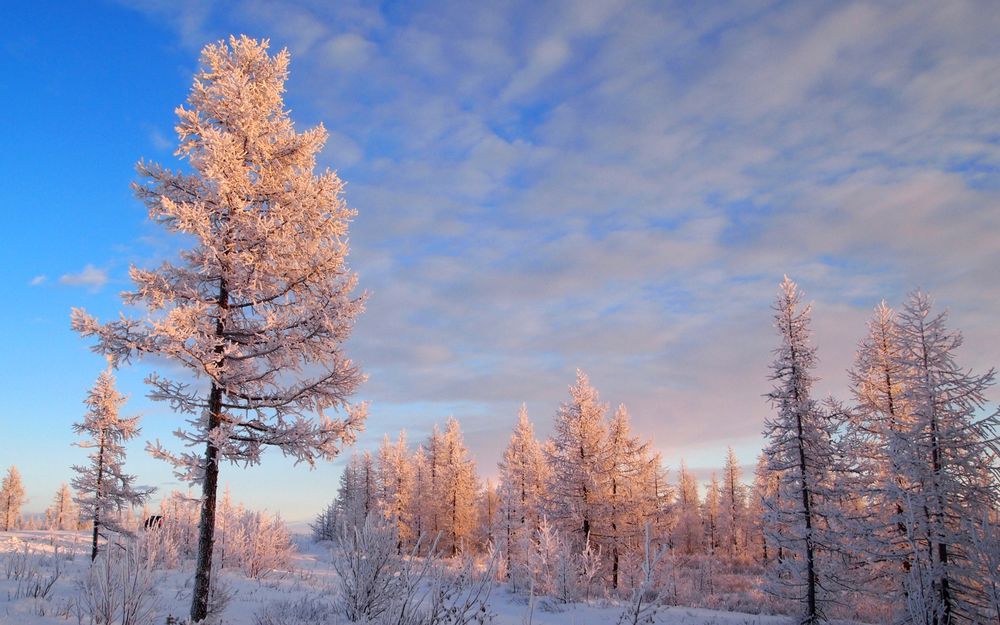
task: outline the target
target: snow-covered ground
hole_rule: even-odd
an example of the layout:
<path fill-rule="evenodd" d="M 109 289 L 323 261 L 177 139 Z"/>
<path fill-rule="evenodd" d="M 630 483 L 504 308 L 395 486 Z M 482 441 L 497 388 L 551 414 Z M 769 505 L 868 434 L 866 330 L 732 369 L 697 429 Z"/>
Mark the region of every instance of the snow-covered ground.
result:
<path fill-rule="evenodd" d="M 15 625 L 47 625 L 91 622 L 80 598 L 82 582 L 89 568 L 89 537 L 83 532 L 19 531 L 0 533 L 0 623 Z M 290 570 L 276 572 L 259 581 L 249 579 L 236 570 L 223 570 L 220 575 L 232 597 L 222 617 L 222 624 L 252 625 L 264 607 L 279 601 L 296 601 L 304 598 L 333 599 L 335 576 L 328 548 L 297 536 L 298 553 Z M 556 607 L 547 601 L 537 601 L 530 615 L 525 598 L 512 595 L 503 585 L 495 585 L 489 604 L 496 625 L 600 625 L 616 623 L 623 607 L 607 601 Z M 790 623 L 787 617 L 766 616 L 679 607 L 663 607 L 656 616 L 656 623 L 674 625 L 761 625 Z M 189 609 L 192 570 L 154 571 L 156 612 L 155 623 L 166 623 L 168 615 L 183 617 Z"/>

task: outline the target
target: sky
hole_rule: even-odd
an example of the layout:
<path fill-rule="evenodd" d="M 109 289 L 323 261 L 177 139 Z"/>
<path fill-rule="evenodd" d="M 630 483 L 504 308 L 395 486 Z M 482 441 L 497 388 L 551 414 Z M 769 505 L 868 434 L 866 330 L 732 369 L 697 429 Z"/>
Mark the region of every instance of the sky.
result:
<path fill-rule="evenodd" d="M 370 376 L 355 398 L 370 401 L 370 418 L 356 448 L 375 449 L 384 434 L 405 428 L 414 443 L 451 415 L 459 419 L 483 477 L 491 477 L 523 402 L 542 437 L 580 367 L 608 404 L 626 403 L 636 432 L 651 439 L 672 469 L 683 459 L 704 479 L 731 445 L 747 466 L 761 449 L 771 351 L 777 345 L 770 310 L 783 274 L 794 278 L 812 303 L 819 360 L 817 394 L 850 399 L 846 373 L 873 307 L 882 299 L 899 306 L 916 286 L 928 290 L 966 338 L 958 364 L 981 373 L 1000 362 L 1000 243 L 1000 6 L 993 2 L 516 2 L 298 2 L 153 0 L 115 3 L 13 2 L 0 25 L 0 208 L 4 225 L 0 261 L 6 305 L 0 307 L 0 468 L 17 464 L 29 493 L 28 511 L 42 511 L 86 452 L 73 446 L 71 424 L 83 416 L 82 402 L 105 362 L 69 329 L 69 308 L 78 305 L 103 318 L 117 316 L 130 265 L 148 266 L 174 256 L 181 244 L 151 224 L 129 188 L 140 157 L 175 167 L 174 108 L 185 102 L 201 47 L 235 33 L 266 39 L 293 55 L 285 102 L 300 130 L 323 122 L 331 137 L 320 160 L 346 180 L 346 201 L 359 212 L 351 227 L 351 264 L 370 299 L 345 350 Z M 310 518 L 334 497 L 344 458 L 309 471 L 270 451 L 259 467 L 224 466 L 221 478 L 235 498 L 298 522 Z M 166 406 L 148 401 L 142 379 L 162 363 L 143 362 L 117 373 L 129 414 L 142 413 L 143 436 L 129 447 L 128 469 L 164 494 L 179 487 L 169 468 L 142 451 L 147 439 L 180 449 L 171 432 L 183 422 Z"/>

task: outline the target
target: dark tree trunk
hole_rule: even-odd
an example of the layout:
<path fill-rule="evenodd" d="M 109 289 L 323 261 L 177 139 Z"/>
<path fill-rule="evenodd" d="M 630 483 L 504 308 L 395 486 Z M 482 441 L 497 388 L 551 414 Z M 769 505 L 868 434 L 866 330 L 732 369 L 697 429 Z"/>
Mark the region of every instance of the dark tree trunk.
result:
<path fill-rule="evenodd" d="M 210 595 L 212 559 L 213 554 L 219 465 L 219 449 L 213 444 L 207 441 L 204 463 L 203 498 L 200 522 L 197 561 L 191 611 L 191 623 L 199 623 L 208 617 Z M 224 363 L 223 355 L 224 347 L 222 340 L 225 331 L 224 318 L 228 305 L 228 293 L 226 284 L 223 279 L 220 283 L 219 300 L 220 313 L 216 323 L 216 336 L 219 340 L 214 350 L 219 357 L 219 370 Z M 221 424 L 223 389 L 213 381 L 209 398 L 209 414 L 208 433 L 212 432 Z"/>
<path fill-rule="evenodd" d="M 98 463 L 93 515 L 92 546 L 91 560 L 94 561 L 98 554 L 99 531 L 100 521 L 100 507 L 103 496 L 102 491 L 104 462 L 103 464 L 104 448 L 104 437 L 102 433 L 98 457 Z"/>
<path fill-rule="evenodd" d="M 199 536 L 196 571 L 191 611 L 192 624 L 203 621 L 208 615 L 211 573 L 214 542 L 218 477 L 219 470 L 218 461 L 218 448 L 210 443 L 206 443 L 205 472 L 203 484 L 203 497 L 201 515 L 199 526 Z M 209 430 L 217 428 L 220 422 L 218 415 L 221 408 L 221 389 L 213 385 L 210 398 Z"/>

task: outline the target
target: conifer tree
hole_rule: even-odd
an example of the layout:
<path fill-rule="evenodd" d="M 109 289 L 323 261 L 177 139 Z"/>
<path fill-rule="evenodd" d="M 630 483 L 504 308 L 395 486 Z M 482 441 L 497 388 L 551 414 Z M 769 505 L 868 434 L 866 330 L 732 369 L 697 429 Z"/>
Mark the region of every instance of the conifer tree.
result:
<path fill-rule="evenodd" d="M 551 475 L 548 488 L 549 494 L 550 519 L 557 528 L 573 537 L 578 550 L 582 550 L 597 522 L 607 491 L 608 466 L 605 447 L 606 431 L 606 406 L 600 403 L 598 392 L 590 384 L 586 375 L 578 369 L 576 382 L 570 389 L 570 401 L 561 404 L 555 418 L 555 434 L 546 453 Z"/>
<path fill-rule="evenodd" d="M 730 558 L 739 558 L 745 540 L 746 498 L 746 491 L 741 479 L 741 470 L 733 448 L 729 446 L 727 453 L 720 490 L 719 543 Z"/>
<path fill-rule="evenodd" d="M 477 518 L 476 525 L 479 529 L 477 540 L 478 544 L 487 549 L 492 549 L 496 547 L 498 542 L 497 532 L 500 527 L 500 495 L 498 485 L 488 478 L 477 498 Z"/>
<path fill-rule="evenodd" d="M 650 526 L 650 535 L 653 540 L 662 544 L 667 538 L 669 533 L 670 509 L 673 502 L 674 489 L 670 486 L 667 468 L 663 467 L 662 455 L 658 452 L 652 457 L 650 469 L 647 473 L 645 482 L 647 490 L 648 514 L 646 521 Z"/>
<path fill-rule="evenodd" d="M 9 531 L 14 528 L 20 516 L 20 509 L 26 501 L 25 493 L 20 474 L 16 467 L 12 465 L 8 469 L 0 487 L 0 513 L 2 513 L 3 531 Z"/>
<path fill-rule="evenodd" d="M 125 303 L 142 308 L 145 316 L 102 323 L 80 310 L 73 311 L 73 327 L 83 335 L 98 337 L 97 351 L 114 356 L 116 366 L 140 355 L 165 358 L 188 371 L 177 380 L 158 372 L 149 376 L 153 399 L 167 401 L 179 413 L 191 415 L 190 426 L 177 432 L 186 445 L 203 447 L 203 453 L 174 454 L 155 444 L 154 454 L 172 462 L 184 478 L 201 484 L 203 495 L 191 620 L 197 623 L 207 616 L 219 463 L 258 464 L 263 449 L 272 445 L 296 461 L 309 464 L 333 458 L 345 443 L 351 443 L 366 414 L 363 405 L 351 408 L 346 402 L 364 377 L 341 350 L 363 305 L 363 297 L 355 296 L 356 276 L 346 268 L 348 223 L 356 213 L 343 203 L 341 180 L 330 170 L 314 175 L 316 160 L 328 135 L 322 126 L 297 133 L 282 100 L 290 59 L 286 50 L 269 57 L 268 42 L 242 37 L 205 46 L 187 107 L 178 107 L 179 155 L 190 164 L 189 174 L 140 161 L 136 194 L 147 204 L 152 221 L 194 243 L 176 262 L 150 269 L 132 268 L 135 290 L 125 295 Z M 346 416 L 334 420 L 327 411 L 346 408 Z"/>
<path fill-rule="evenodd" d="M 98 543 L 102 530 L 123 531 L 112 515 L 125 509 L 142 505 L 154 489 L 135 486 L 135 476 L 124 472 L 126 452 L 124 444 L 140 434 L 139 417 L 122 418 L 119 413 L 127 398 L 116 390 L 110 364 L 101 374 L 84 403 L 88 409 L 82 422 L 72 424 L 74 432 L 85 437 L 76 446 L 91 450 L 88 464 L 72 466 L 77 475 L 72 481 L 81 514 L 92 521 L 91 560 L 97 559 Z"/>
<path fill-rule="evenodd" d="M 678 478 L 677 497 L 675 501 L 675 525 L 673 533 L 672 547 L 689 556 L 701 551 L 702 539 L 702 523 L 697 481 L 687 468 L 686 463 L 682 460 L 679 467 Z"/>
<path fill-rule="evenodd" d="M 370 452 L 366 451 L 352 454 L 341 476 L 338 490 L 336 514 L 338 522 L 346 526 L 349 531 L 363 526 L 369 514 L 379 509 L 376 468 Z"/>
<path fill-rule="evenodd" d="M 378 498 L 385 517 L 395 524 L 397 535 L 397 552 L 401 554 L 404 546 L 409 545 L 416 538 L 413 534 L 410 516 L 411 501 L 414 496 L 414 489 L 412 467 L 407 448 L 405 432 L 400 432 L 397 440 L 393 443 L 386 434 L 378 453 L 376 467 L 378 478 Z"/>
<path fill-rule="evenodd" d="M 73 495 L 68 485 L 63 483 L 57 492 L 50 507 L 46 512 L 46 524 L 49 529 L 58 530 L 76 530 L 79 526 L 79 513 L 73 501 Z"/>
<path fill-rule="evenodd" d="M 769 470 L 769 461 L 765 453 L 760 453 L 755 469 L 754 479 L 748 504 L 748 531 L 753 535 L 747 540 L 748 545 L 753 545 L 759 556 L 757 560 L 762 564 L 768 567 L 771 563 L 771 559 L 781 560 L 776 549 L 769 549 L 769 539 L 767 535 L 764 518 L 765 512 L 765 502 L 772 502 L 780 507 L 777 485 L 777 475 Z"/>
<path fill-rule="evenodd" d="M 913 566 L 907 522 L 907 502 L 915 485 L 907 482 L 903 457 L 909 446 L 907 439 L 911 421 L 909 405 L 904 392 L 905 368 L 900 358 L 901 348 L 894 311 L 883 301 L 876 308 L 868 325 L 869 333 L 860 343 L 850 375 L 855 403 L 840 443 L 845 461 L 844 488 L 863 499 L 863 507 L 853 514 L 847 509 L 844 518 L 852 550 L 865 562 L 872 577 L 890 580 L 889 594 L 896 593 L 897 604 L 906 605 L 906 581 Z M 885 594 L 886 588 L 863 579 L 861 584 Z"/>
<path fill-rule="evenodd" d="M 939 625 L 961 622 L 977 623 L 996 618 L 986 587 L 1000 579 L 999 571 L 982 570 L 969 555 L 977 548 L 969 522 L 990 517 L 1000 506 L 1000 458 L 997 435 L 1000 424 L 1000 412 L 986 412 L 985 392 L 995 381 L 994 369 L 978 376 L 958 367 L 955 353 L 962 343 L 962 334 L 946 329 L 947 313 L 932 314 L 932 302 L 924 292 L 912 292 L 898 319 L 898 364 L 901 370 L 902 397 L 908 409 L 901 451 L 903 484 L 909 487 L 903 495 L 903 523 L 914 547 L 910 556 L 914 566 L 908 577 L 910 612 L 926 616 L 926 622 Z"/>
<path fill-rule="evenodd" d="M 720 535 L 721 497 L 721 485 L 716 474 L 713 470 L 706 492 L 702 508 L 702 515 L 704 534 L 704 545 L 708 554 L 715 555 L 718 551 L 720 544 Z"/>
<path fill-rule="evenodd" d="M 431 433 L 423 447 L 425 467 L 423 478 L 419 492 L 423 495 L 419 498 L 418 505 L 419 513 L 423 519 L 422 524 L 424 530 L 433 541 L 443 537 L 445 508 L 443 486 L 444 442 L 444 437 L 436 423 L 432 428 Z"/>
<path fill-rule="evenodd" d="M 534 429 L 528 417 L 526 406 L 521 405 L 517 424 L 501 460 L 498 464 L 500 479 L 497 490 L 500 500 L 498 513 L 500 528 L 498 537 L 506 559 L 506 568 L 508 576 L 514 575 L 518 568 L 522 569 L 527 566 L 531 551 L 529 544 L 533 535 L 539 528 L 543 517 L 546 494 L 546 484 L 549 477 L 547 464 L 541 445 L 534 435 Z"/>
<path fill-rule="evenodd" d="M 648 479 L 648 473 L 651 469 L 651 460 L 648 453 L 649 445 L 631 434 L 628 411 L 624 405 L 619 405 L 614 414 L 608 427 L 605 452 L 607 472 L 607 491 L 597 532 L 598 544 L 603 545 L 610 559 L 611 571 L 611 589 L 618 589 L 622 558 L 641 544 L 646 520 L 651 513 L 647 492 L 643 487 Z"/>
<path fill-rule="evenodd" d="M 824 547 L 830 547 L 824 533 L 828 522 L 828 470 L 836 461 L 832 441 L 833 422 L 810 395 L 816 378 L 812 372 L 816 364 L 816 351 L 811 342 L 810 316 L 811 306 L 802 304 L 797 286 L 786 276 L 782 283 L 775 308 L 775 324 L 782 342 L 775 352 L 771 378 L 775 386 L 768 396 L 778 413 L 765 422 L 766 454 L 769 459 L 768 469 L 778 477 L 778 487 L 774 497 L 766 501 L 766 530 L 771 541 L 782 550 L 783 556 L 776 566 L 768 568 L 767 592 L 802 603 L 802 625 L 812 625 L 822 620 L 820 589 L 825 580 L 820 559 Z"/>
<path fill-rule="evenodd" d="M 474 462 L 470 459 L 457 419 L 449 418 L 443 437 L 441 451 L 441 471 L 439 492 L 442 496 L 439 503 L 443 505 L 438 518 L 443 519 L 442 528 L 444 534 L 440 545 L 443 550 L 450 549 L 452 556 L 471 548 L 476 519 L 476 506 L 477 480 Z"/>

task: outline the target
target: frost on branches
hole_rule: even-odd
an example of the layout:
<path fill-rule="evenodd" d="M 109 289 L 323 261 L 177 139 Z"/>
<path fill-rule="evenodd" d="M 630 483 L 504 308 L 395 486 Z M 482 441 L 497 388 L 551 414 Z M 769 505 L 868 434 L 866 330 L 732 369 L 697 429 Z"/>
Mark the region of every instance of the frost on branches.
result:
<path fill-rule="evenodd" d="M 527 577 L 525 572 L 529 570 L 530 556 L 533 550 L 532 538 L 541 525 L 544 513 L 548 467 L 539 441 L 535 438 L 533 426 L 528 417 L 526 406 L 521 405 L 517 424 L 498 467 L 501 476 L 498 490 L 500 501 L 498 543 L 505 556 L 505 573 L 515 591 L 522 587 L 521 581 Z"/>
<path fill-rule="evenodd" d="M 25 493 L 19 471 L 15 466 L 10 466 L 0 486 L 0 513 L 2 517 L 3 531 L 13 530 L 20 517 L 20 509 L 26 500 Z"/>
<path fill-rule="evenodd" d="M 125 452 L 124 444 L 140 434 L 139 417 L 121 418 L 118 412 L 127 399 L 115 389 L 115 380 L 109 367 L 99 377 L 85 401 L 88 410 L 82 422 L 73 424 L 74 432 L 86 437 L 76 445 L 90 451 L 87 465 L 74 465 L 73 469 L 78 475 L 71 481 L 78 494 L 76 499 L 82 515 L 93 523 L 91 560 L 97 559 L 99 539 L 105 529 L 118 532 L 124 531 L 115 521 L 116 514 L 127 508 L 140 505 L 147 499 L 152 489 L 135 486 L 135 476 L 124 472 Z"/>
<path fill-rule="evenodd" d="M 206 46 L 187 104 L 177 109 L 178 155 L 188 163 L 190 171 L 175 171 L 142 160 L 137 167 L 142 180 L 133 186 L 155 223 L 194 242 L 178 259 L 153 269 L 131 268 L 135 290 L 124 295 L 125 302 L 145 313 L 102 324 L 81 309 L 73 311 L 73 328 L 98 340 L 96 351 L 110 355 L 117 366 L 135 357 L 155 356 L 183 366 L 188 374 L 175 379 L 154 372 L 148 379 L 154 399 L 168 402 L 177 412 L 190 415 L 189 426 L 175 432 L 194 451 L 177 455 L 156 444 L 150 450 L 173 464 L 184 479 L 202 483 L 204 496 L 192 620 L 205 618 L 219 465 L 222 460 L 245 465 L 259 463 L 263 448 L 273 446 L 300 463 L 333 458 L 345 443 L 352 442 L 366 415 L 365 405 L 350 406 L 347 401 L 364 377 L 341 350 L 365 299 L 355 295 L 356 277 L 346 266 L 348 225 L 355 213 L 342 201 L 342 182 L 330 169 L 315 175 L 316 158 L 328 135 L 322 126 L 297 133 L 282 100 L 289 62 L 287 50 L 269 57 L 268 42 L 242 37 Z M 328 411 L 344 409 L 344 416 L 334 419 Z"/>
<path fill-rule="evenodd" d="M 768 591 L 778 596 L 801 603 L 803 624 L 812 624 L 822 621 L 821 605 L 827 576 L 823 559 L 827 548 L 829 472 L 834 463 L 833 421 L 810 395 L 815 380 L 812 371 L 816 363 L 816 349 L 811 345 L 810 306 L 801 304 L 801 296 L 794 282 L 785 277 L 775 307 L 775 324 L 781 338 L 781 344 L 775 351 L 772 378 L 775 386 L 768 397 L 778 413 L 765 422 L 765 436 L 769 439 L 764 453 L 769 459 L 768 469 L 777 475 L 777 488 L 773 497 L 765 501 L 765 532 L 783 553 L 774 566 L 769 567 Z"/>
<path fill-rule="evenodd" d="M 947 313 L 932 314 L 930 297 L 918 290 L 912 294 L 898 317 L 898 352 L 895 358 L 901 372 L 902 398 L 910 414 L 903 425 L 907 434 L 900 447 L 901 483 L 906 487 L 896 495 L 903 502 L 901 520 L 912 550 L 907 585 L 910 613 L 926 614 L 926 623 L 982 622 L 1000 617 L 1000 607 L 995 600 L 995 588 L 1000 578 L 1000 571 L 982 566 L 974 523 L 996 516 L 1000 501 L 996 482 L 1000 464 L 997 441 L 1000 412 L 984 413 L 987 405 L 984 393 L 994 382 L 994 370 L 978 376 L 958 367 L 954 352 L 962 345 L 962 335 L 946 329 Z"/>

